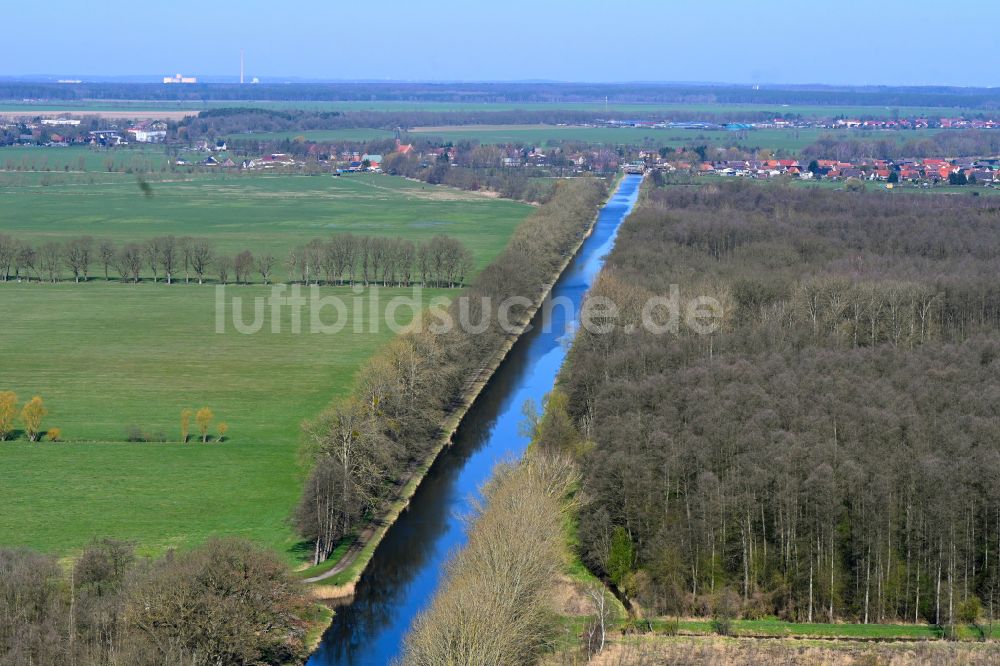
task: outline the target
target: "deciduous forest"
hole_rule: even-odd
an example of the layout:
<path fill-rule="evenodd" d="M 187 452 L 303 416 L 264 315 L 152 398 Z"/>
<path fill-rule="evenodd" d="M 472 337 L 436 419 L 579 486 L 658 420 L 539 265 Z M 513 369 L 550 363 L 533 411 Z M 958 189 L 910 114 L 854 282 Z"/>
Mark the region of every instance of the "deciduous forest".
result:
<path fill-rule="evenodd" d="M 563 374 L 560 393 L 549 400 L 543 444 L 573 451 L 581 463 L 580 549 L 585 562 L 648 612 L 706 614 L 722 591 L 737 593 L 742 617 L 777 616 L 798 621 L 929 622 L 947 626 L 992 616 L 1000 599 L 1000 384 L 1000 287 L 1000 207 L 993 201 L 971 197 L 852 193 L 734 183 L 724 187 L 652 189 L 623 228 L 593 295 L 611 297 L 622 310 L 606 336 L 581 330 Z M 668 294 L 678 284 L 681 302 L 703 295 L 719 299 L 724 313 L 714 334 L 696 334 L 682 323 L 677 334 L 656 335 L 637 327 L 641 306 L 651 296 Z"/>

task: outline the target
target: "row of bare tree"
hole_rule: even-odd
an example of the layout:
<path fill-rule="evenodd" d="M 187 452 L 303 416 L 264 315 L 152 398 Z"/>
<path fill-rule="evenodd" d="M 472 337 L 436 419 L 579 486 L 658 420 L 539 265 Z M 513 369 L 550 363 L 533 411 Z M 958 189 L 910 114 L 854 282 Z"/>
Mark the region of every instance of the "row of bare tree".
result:
<path fill-rule="evenodd" d="M 501 326 L 495 310 L 512 295 L 536 301 L 565 258 L 586 231 L 607 191 L 603 181 L 583 179 L 559 184 L 552 202 L 540 208 L 519 226 L 505 250 L 465 291 L 472 321 L 489 321 L 489 326 L 480 333 L 467 332 L 456 326 L 446 333 L 435 334 L 427 330 L 400 335 L 361 369 L 352 396 L 337 401 L 305 427 L 305 458 L 312 467 L 294 518 L 299 532 L 314 545 L 314 562 L 324 561 L 342 540 L 355 532 L 364 521 L 376 518 L 396 495 L 400 484 L 440 444 L 440 426 L 461 401 L 470 383 L 490 364 L 508 335 Z M 529 308 L 519 304 L 510 310 L 511 321 L 525 320 Z M 457 298 L 449 311 L 457 321 Z"/>
<path fill-rule="evenodd" d="M 195 279 L 200 284 L 213 277 L 220 283 L 250 283 L 258 274 L 265 285 L 271 280 L 277 261 L 272 253 L 253 254 L 249 249 L 233 255 L 218 252 L 208 239 L 167 236 L 122 244 L 83 236 L 63 242 L 49 241 L 36 245 L 0 233 L 0 275 L 3 281 L 34 279 L 56 283 L 69 272 L 75 282 L 88 282 L 95 266 L 101 268 L 106 282 L 116 276 L 120 281 L 138 283 L 146 276 L 172 284 L 182 272 L 185 283 Z M 463 285 L 473 268 L 472 252 L 460 241 L 444 235 L 437 235 L 421 243 L 386 237 L 337 234 L 325 241 L 316 239 L 290 252 L 287 263 L 289 280 L 309 284 L 380 284 L 384 286 L 409 286 L 418 281 L 427 286 L 454 287 Z"/>
<path fill-rule="evenodd" d="M 289 279 L 307 284 L 318 284 L 321 280 L 328 284 L 379 284 L 383 286 L 409 286 L 417 281 L 427 286 L 455 288 L 463 285 L 473 268 L 472 252 L 458 240 L 439 234 L 419 244 L 403 239 L 345 233 L 332 235 L 328 240 L 315 239 L 290 251 L 287 262 Z"/>
<path fill-rule="evenodd" d="M 194 276 L 200 284 L 219 264 L 219 258 L 211 242 L 205 239 L 169 236 L 153 238 L 144 242 L 115 243 L 109 239 L 96 240 L 88 236 L 74 238 L 65 242 L 49 241 L 36 245 L 0 233 L 0 275 L 3 281 L 36 279 L 54 282 L 62 279 L 67 269 L 75 282 L 85 282 L 91 280 L 91 270 L 96 266 L 101 267 L 106 281 L 116 274 L 121 281 L 139 282 L 147 269 L 155 282 L 162 279 L 169 284 L 178 279 L 177 275 L 183 270 L 185 283 Z M 249 276 L 252 269 L 259 268 L 266 278 L 274 264 L 273 256 L 265 255 L 254 262 L 247 251 L 238 256 L 250 258 L 250 264 L 240 263 L 241 275 Z M 228 263 L 233 264 L 237 260 L 230 259 Z"/>

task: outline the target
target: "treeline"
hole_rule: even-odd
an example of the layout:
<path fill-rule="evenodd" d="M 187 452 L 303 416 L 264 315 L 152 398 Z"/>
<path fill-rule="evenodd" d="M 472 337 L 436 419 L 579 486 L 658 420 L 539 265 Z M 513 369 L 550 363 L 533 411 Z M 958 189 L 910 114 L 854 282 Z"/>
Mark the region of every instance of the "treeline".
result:
<path fill-rule="evenodd" d="M 102 272 L 106 282 L 114 276 L 122 282 L 138 283 L 150 274 L 154 282 L 163 281 L 172 285 L 182 273 L 185 284 L 194 279 L 200 284 L 213 277 L 219 283 L 249 284 L 258 276 L 265 285 L 272 281 L 277 259 L 272 253 L 254 254 L 247 249 L 233 255 L 218 252 L 210 240 L 202 238 L 163 236 L 144 241 L 119 244 L 107 239 L 99 240 L 86 236 L 71 239 L 65 242 L 47 241 L 37 245 L 0 233 L 0 274 L 2 281 L 34 279 L 54 283 L 69 276 L 76 282 L 88 282 L 95 267 Z M 440 234 L 420 243 L 378 236 L 336 234 L 325 240 L 315 239 L 291 251 L 285 263 L 290 281 L 300 280 L 303 284 L 379 284 L 385 286 L 410 286 L 418 282 L 426 286 L 455 287 L 462 285 L 473 268 L 472 252 L 460 241 Z"/>
<path fill-rule="evenodd" d="M 387 111 L 373 110 L 340 112 L 273 110 L 254 108 L 213 109 L 185 118 L 176 125 L 176 136 L 182 140 L 201 139 L 214 139 L 231 135 L 258 132 L 287 132 L 342 129 L 381 129 L 390 131 L 420 127 L 482 125 L 582 125 L 611 120 L 627 120 L 635 118 L 635 112 L 593 110 L 581 111 L 548 107 L 528 108 L 491 111 L 450 110 L 444 111 Z M 772 109 L 728 111 L 721 109 L 714 113 L 680 109 L 668 110 L 654 108 L 642 114 L 643 120 L 687 122 L 703 121 L 707 118 L 714 122 L 761 122 L 773 120 L 776 111 Z"/>
<path fill-rule="evenodd" d="M 643 206 L 624 225 L 593 295 L 611 298 L 621 309 L 609 334 L 580 330 L 562 379 L 563 399 L 548 402 L 555 450 L 572 450 L 583 465 L 581 491 L 589 500 L 580 511 L 580 553 L 588 565 L 651 613 L 707 615 L 719 596 L 737 592 L 743 617 L 779 616 L 793 621 L 926 621 L 949 627 L 993 616 L 1000 601 L 1000 411 L 1000 289 L 991 278 L 1000 268 L 1000 235 L 996 204 L 972 198 L 870 195 L 734 183 L 728 187 L 679 188 L 650 191 Z M 716 331 L 699 335 L 682 322 L 676 334 L 658 335 L 636 326 L 646 299 L 667 294 L 678 284 L 681 302 L 710 295 L 723 306 Z"/>
<path fill-rule="evenodd" d="M 563 533 L 571 490 L 579 476 L 568 456 L 529 455 L 521 463 L 500 465 L 482 491 L 482 503 L 475 504 L 475 513 L 467 529 L 468 542 L 445 566 L 444 579 L 427 610 L 417 616 L 404 641 L 404 663 L 416 666 L 437 666 L 441 664 L 531 664 L 552 647 L 559 627 L 552 597 L 566 563 Z"/>
<path fill-rule="evenodd" d="M 306 284 L 317 283 L 322 279 L 328 284 L 379 284 L 383 286 L 410 286 L 418 280 L 425 286 L 444 287 L 458 287 L 464 283 L 473 267 L 472 252 L 458 240 L 439 234 L 424 242 L 418 243 L 402 239 L 376 236 L 355 235 L 347 233 L 334 235 L 325 241 L 316 239 L 291 251 L 286 262 L 290 279 L 297 279 Z"/>
<path fill-rule="evenodd" d="M 580 179 L 558 183 L 551 201 L 527 218 L 515 231 L 504 251 L 477 278 L 449 307 L 448 314 L 452 321 L 488 322 L 486 329 L 476 334 L 455 325 L 446 332 L 435 334 L 429 328 L 400 335 L 360 370 L 353 395 L 335 402 L 317 418 L 305 424 L 304 456 L 311 468 L 294 518 L 299 533 L 314 544 L 314 562 L 324 561 L 342 540 L 355 532 L 364 521 L 374 519 L 391 502 L 410 472 L 424 462 L 438 444 L 446 416 L 460 404 L 469 386 L 491 362 L 507 337 L 496 315 L 500 304 L 514 296 L 536 300 L 590 224 L 607 191 L 603 180 Z M 530 308 L 518 302 L 509 310 L 510 321 L 524 320 Z"/>
<path fill-rule="evenodd" d="M 155 238 L 144 241 L 119 244 L 107 239 L 96 240 L 89 236 L 81 236 L 64 242 L 46 241 L 38 245 L 0 233 L 0 275 L 3 281 L 36 279 L 56 283 L 68 273 L 76 283 L 90 281 L 92 268 L 102 269 L 105 282 L 115 275 L 122 281 L 139 282 L 148 267 L 155 283 L 162 277 L 170 285 L 183 270 L 185 282 L 189 282 L 193 274 L 200 284 L 217 265 L 227 272 L 228 263 L 220 266 L 213 244 L 207 239 L 168 236 Z M 265 279 L 274 263 L 273 257 L 267 255 L 258 260 Z M 241 275 L 248 275 L 255 265 L 252 260 L 249 265 L 240 264 Z"/>
<path fill-rule="evenodd" d="M 815 142 L 803 148 L 801 153 L 802 159 L 833 159 L 846 161 L 864 159 L 895 159 L 909 157 L 934 158 L 949 158 L 967 156 L 991 156 L 1000 153 L 1000 132 L 993 130 L 948 130 L 935 133 L 926 138 L 898 141 L 893 139 L 879 138 L 874 133 L 871 139 L 841 139 L 833 135 L 823 135 Z M 907 139 L 907 132 L 897 132 L 898 138 Z"/>
<path fill-rule="evenodd" d="M 189 552 L 174 552 L 154 561 L 138 558 L 131 543 L 104 539 L 90 544 L 68 570 L 55 558 L 28 550 L 0 549 L 0 662 L 14 666 L 53 666 L 65 664 L 116 666 L 156 665 L 166 663 L 199 666 L 302 663 L 306 656 L 305 633 L 313 612 L 309 598 L 288 573 L 286 565 L 277 556 L 237 539 L 213 540 Z"/>
<path fill-rule="evenodd" d="M 503 168 L 497 164 L 500 160 L 488 162 L 477 162 L 461 155 L 453 165 L 446 160 L 428 163 L 413 156 L 392 153 L 387 155 L 382 165 L 383 170 L 387 173 L 418 179 L 431 184 L 440 184 L 470 191 L 494 191 L 502 197 L 529 202 L 544 203 L 551 197 L 556 181 L 551 176 L 550 169 L 515 169 Z M 467 151 L 466 155 L 476 152 L 499 152 L 495 147 L 478 146 Z"/>

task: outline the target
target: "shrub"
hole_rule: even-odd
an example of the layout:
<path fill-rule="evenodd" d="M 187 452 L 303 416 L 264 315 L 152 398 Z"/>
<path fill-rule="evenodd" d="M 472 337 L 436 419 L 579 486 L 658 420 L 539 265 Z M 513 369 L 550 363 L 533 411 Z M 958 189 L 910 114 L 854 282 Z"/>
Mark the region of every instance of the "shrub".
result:
<path fill-rule="evenodd" d="M 961 622 L 969 624 L 976 624 L 981 616 L 982 610 L 982 604 L 978 597 L 971 595 L 959 605 L 958 612 L 958 617 Z"/>
<path fill-rule="evenodd" d="M 712 626 L 714 631 L 720 635 L 724 636 L 728 636 L 732 635 L 733 623 L 738 614 L 739 606 L 739 598 L 737 594 L 728 588 L 724 588 L 713 598 L 712 609 Z"/>
<path fill-rule="evenodd" d="M 52 442 L 59 441 L 61 437 L 61 429 L 57 427 L 50 427 L 47 431 L 46 436 L 48 440 Z"/>
<path fill-rule="evenodd" d="M 675 618 L 664 620 L 660 627 L 660 632 L 666 635 L 673 636 L 678 635 L 680 626 L 679 620 Z"/>

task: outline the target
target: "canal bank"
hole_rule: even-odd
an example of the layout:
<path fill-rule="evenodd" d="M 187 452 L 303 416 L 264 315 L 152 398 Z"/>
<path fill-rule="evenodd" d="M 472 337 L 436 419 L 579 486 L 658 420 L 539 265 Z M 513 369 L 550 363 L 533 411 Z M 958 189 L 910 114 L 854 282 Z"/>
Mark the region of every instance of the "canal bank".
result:
<path fill-rule="evenodd" d="M 379 543 L 409 504 L 410 500 L 426 474 L 443 449 L 453 442 L 453 438 L 466 414 L 519 339 L 535 318 L 542 304 L 546 302 L 554 286 L 577 256 L 582 246 L 591 235 L 603 209 L 603 204 L 553 273 L 552 280 L 543 285 L 520 320 L 506 336 L 497 351 L 469 381 L 463 389 L 458 403 L 446 417 L 441 426 L 442 435 L 423 463 L 411 469 L 401 481 L 396 498 L 379 519 L 363 528 L 348 550 L 334 561 L 327 562 L 298 573 L 299 577 L 309 585 L 313 597 L 339 605 L 352 597 L 357 583 Z M 612 192 L 618 188 L 620 176 L 613 181 Z M 326 565 L 332 565 L 320 572 L 311 573 Z"/>
<path fill-rule="evenodd" d="M 611 247 L 620 224 L 630 212 L 638 195 L 641 176 L 634 175 L 624 177 L 579 244 L 578 251 L 568 255 L 558 280 L 544 288 L 532 311 L 537 312 L 555 299 L 573 306 L 552 308 L 544 326 L 534 325 L 521 335 L 512 334 L 493 360 L 469 386 L 461 409 L 454 412 L 446 430 L 455 433 L 442 441 L 439 454 L 427 470 L 408 481 L 392 523 L 387 522 L 380 530 L 354 582 L 340 593 L 354 596 L 352 601 L 338 610 L 310 664 L 383 664 L 399 654 L 403 635 L 418 612 L 427 604 L 436 589 L 447 555 L 464 541 L 462 514 L 470 512 L 470 501 L 498 461 L 521 456 L 528 440 L 519 430 L 524 402 L 530 400 L 538 404 L 553 385 L 576 326 L 576 312 Z"/>

